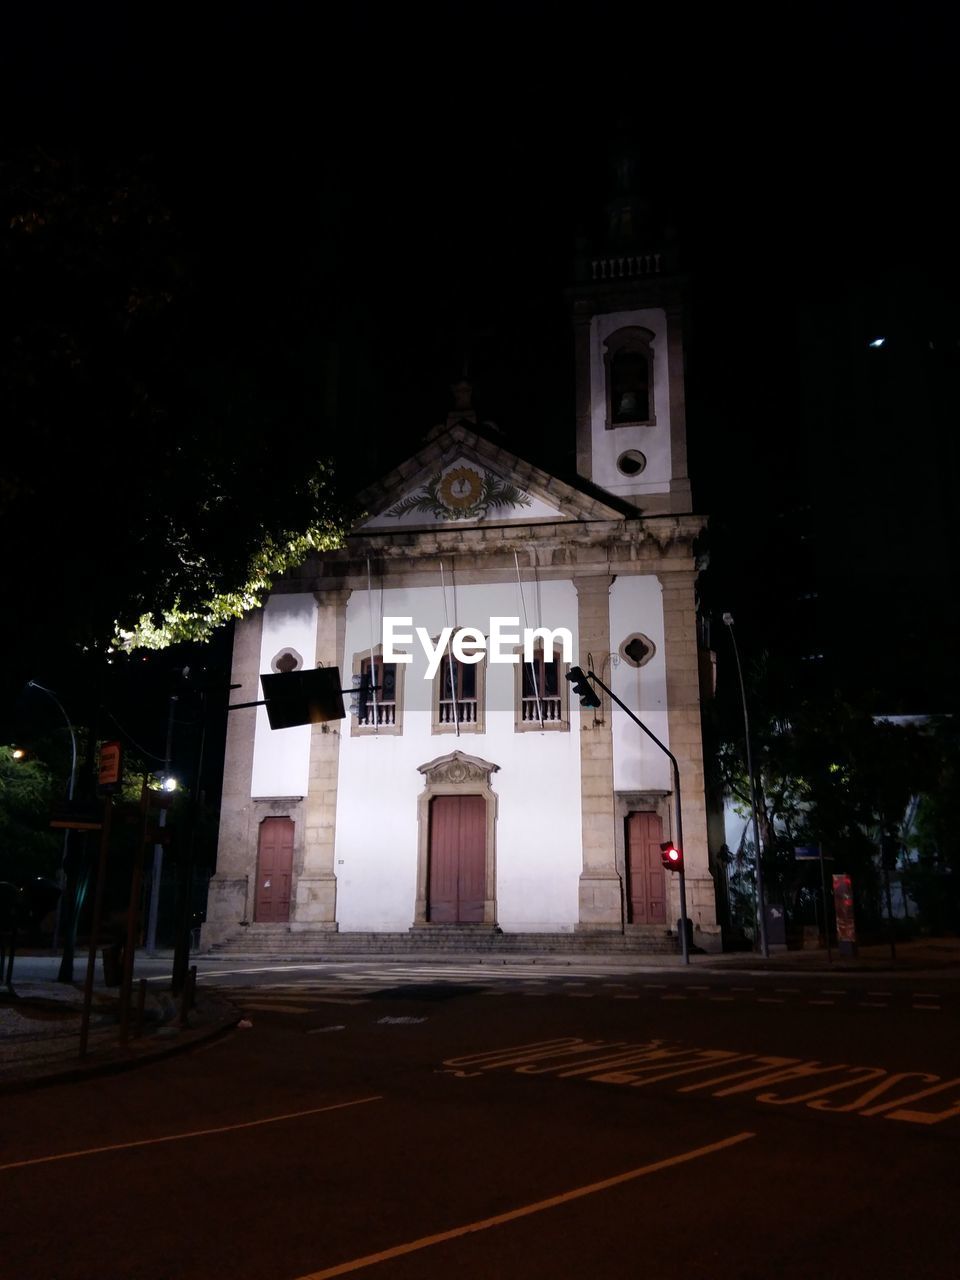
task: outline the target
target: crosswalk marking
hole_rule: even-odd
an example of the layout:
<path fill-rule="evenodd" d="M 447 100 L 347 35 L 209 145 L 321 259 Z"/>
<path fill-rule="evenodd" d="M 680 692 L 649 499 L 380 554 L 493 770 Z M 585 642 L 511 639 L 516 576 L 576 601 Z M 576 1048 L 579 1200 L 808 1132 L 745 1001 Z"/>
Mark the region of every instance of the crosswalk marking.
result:
<path fill-rule="evenodd" d="M 387 991 L 415 1000 L 431 988 L 442 990 L 470 989 L 475 995 L 581 999 L 595 998 L 726 1003 L 785 1004 L 794 1006 L 878 1009 L 898 1007 L 943 1013 L 940 994 L 902 988 L 892 991 L 866 990 L 855 985 L 844 988 L 782 987 L 753 985 L 696 984 L 677 980 L 669 982 L 644 981 L 635 971 L 632 982 L 612 980 L 608 966 L 597 966 L 598 972 L 588 972 L 566 965 L 554 972 L 538 965 L 532 973 L 528 965 L 393 966 L 388 964 L 355 965 L 348 970 L 332 968 L 297 979 L 284 973 L 285 981 L 217 985 L 246 1010 L 301 1016 L 324 1005 L 360 1006 L 382 998 Z"/>

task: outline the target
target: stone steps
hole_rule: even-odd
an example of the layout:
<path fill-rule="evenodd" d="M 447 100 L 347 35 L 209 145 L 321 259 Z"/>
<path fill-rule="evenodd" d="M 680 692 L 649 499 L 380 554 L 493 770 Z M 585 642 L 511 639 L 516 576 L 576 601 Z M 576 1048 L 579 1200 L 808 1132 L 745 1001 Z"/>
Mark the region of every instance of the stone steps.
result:
<path fill-rule="evenodd" d="M 467 954 L 646 955 L 674 955 L 679 953 L 679 940 L 660 929 L 630 931 L 626 933 L 505 933 L 479 926 L 432 926 L 403 932 L 377 933 L 346 933 L 318 930 L 292 930 L 286 925 L 253 925 L 239 928 L 232 936 L 217 943 L 201 954 L 226 958 L 234 956 L 268 956 L 275 959 L 320 958 L 354 955 L 373 956 L 427 954 L 453 956 Z"/>

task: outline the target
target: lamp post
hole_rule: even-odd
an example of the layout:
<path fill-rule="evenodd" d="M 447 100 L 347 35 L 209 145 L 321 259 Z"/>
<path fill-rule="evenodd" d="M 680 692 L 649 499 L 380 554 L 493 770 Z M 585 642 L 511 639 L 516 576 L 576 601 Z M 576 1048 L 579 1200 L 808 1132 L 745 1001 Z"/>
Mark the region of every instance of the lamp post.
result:
<path fill-rule="evenodd" d="M 68 983 L 72 982 L 75 939 L 75 934 L 80 904 L 76 899 L 78 886 L 75 870 L 70 867 L 70 844 L 73 833 L 68 827 L 64 832 L 64 840 L 60 874 L 61 894 L 57 902 L 53 936 L 54 950 L 59 940 L 65 876 L 67 890 L 72 888 L 67 905 L 68 912 L 66 936 L 63 940 L 63 953 L 57 981 Z M 53 691 L 34 680 L 28 680 L 27 687 L 44 693 L 54 702 L 63 717 L 70 735 L 71 747 L 71 768 L 68 786 L 68 801 L 74 801 L 78 766 L 78 755 L 75 729 L 60 700 Z"/>
<path fill-rule="evenodd" d="M 756 781 L 753 769 L 747 703 L 741 663 L 734 628 L 733 615 L 726 611 L 722 616 L 722 620 L 728 630 L 732 643 L 738 675 L 744 724 L 746 762 L 750 786 L 752 821 L 754 835 L 756 862 L 756 902 L 759 936 L 762 955 L 767 959 L 769 955 L 765 913 L 765 900 L 762 867 L 762 855 L 759 828 Z"/>
<path fill-rule="evenodd" d="M 34 680 L 27 681 L 27 688 L 32 688 L 42 692 L 49 696 L 57 706 L 64 719 L 70 734 L 72 754 L 70 778 L 68 788 L 68 798 L 71 802 L 74 798 L 77 770 L 77 748 L 75 730 L 62 704 L 53 691 Z"/>
<path fill-rule="evenodd" d="M 152 955 L 156 949 L 156 940 L 159 911 L 159 902 L 163 863 L 163 846 L 159 843 L 154 846 L 146 938 L 146 952 Z M 178 696 L 172 692 L 169 697 L 163 781 L 164 789 L 169 789 L 175 712 Z M 166 808 L 160 810 L 158 825 L 162 829 L 166 824 Z"/>

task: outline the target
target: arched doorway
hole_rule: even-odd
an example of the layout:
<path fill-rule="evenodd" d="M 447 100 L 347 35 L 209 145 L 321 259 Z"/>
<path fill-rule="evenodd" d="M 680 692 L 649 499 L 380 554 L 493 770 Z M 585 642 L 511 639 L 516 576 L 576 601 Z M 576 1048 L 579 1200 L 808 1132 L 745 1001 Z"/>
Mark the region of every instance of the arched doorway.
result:
<path fill-rule="evenodd" d="M 495 838 L 497 799 L 490 786 L 490 778 L 499 766 L 456 750 L 419 768 L 425 779 L 425 788 L 419 799 L 419 844 L 415 924 L 496 924 L 495 869 Z"/>

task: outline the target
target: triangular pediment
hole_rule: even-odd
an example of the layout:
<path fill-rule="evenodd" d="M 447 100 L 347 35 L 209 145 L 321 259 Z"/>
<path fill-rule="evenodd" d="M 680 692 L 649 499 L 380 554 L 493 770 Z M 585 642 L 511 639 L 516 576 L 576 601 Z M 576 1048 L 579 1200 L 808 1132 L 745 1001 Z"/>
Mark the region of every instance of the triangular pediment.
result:
<path fill-rule="evenodd" d="M 622 519 L 624 511 L 587 495 L 502 448 L 460 422 L 431 441 L 423 450 L 359 497 L 368 514 L 356 527 L 355 532 L 383 532 L 441 527 L 568 522 L 589 518 Z"/>

